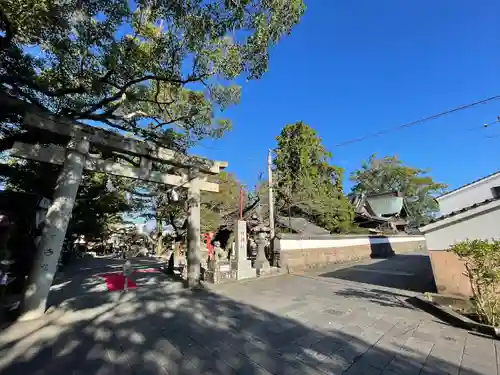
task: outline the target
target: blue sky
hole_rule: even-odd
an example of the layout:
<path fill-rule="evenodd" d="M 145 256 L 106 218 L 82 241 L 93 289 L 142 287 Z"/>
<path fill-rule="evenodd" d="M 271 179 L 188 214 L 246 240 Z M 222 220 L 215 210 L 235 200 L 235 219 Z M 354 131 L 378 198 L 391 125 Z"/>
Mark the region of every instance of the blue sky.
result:
<path fill-rule="evenodd" d="M 372 1 L 306 0 L 307 10 L 300 24 L 271 53 L 269 71 L 262 79 L 244 85 L 241 103 L 227 112 L 233 123 L 233 130 L 220 140 L 203 142 L 194 152 L 212 158 L 229 161 L 230 169 L 245 183 L 253 186 L 260 172 L 265 172 L 267 149 L 275 147 L 275 138 L 285 124 L 303 121 L 317 130 L 325 145 L 333 154 L 332 162 L 345 168 L 346 176 L 371 154 L 388 155 L 396 154 L 407 164 L 422 168 L 430 168 L 433 178 L 453 188 L 500 169 L 500 124 L 482 130 L 481 125 L 495 120 L 500 113 L 500 100 L 410 128 L 342 147 L 334 147 L 338 143 L 384 129 L 393 127 L 464 104 L 500 94 L 500 2 L 493 0 L 472 1 L 468 0 L 413 1 L 391 0 Z"/>

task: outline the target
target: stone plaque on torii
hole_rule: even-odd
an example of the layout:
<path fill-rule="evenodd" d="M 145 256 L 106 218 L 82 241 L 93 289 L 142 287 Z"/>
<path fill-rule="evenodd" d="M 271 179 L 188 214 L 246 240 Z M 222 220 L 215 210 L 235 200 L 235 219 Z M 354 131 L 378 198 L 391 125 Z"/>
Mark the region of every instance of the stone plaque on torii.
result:
<path fill-rule="evenodd" d="M 73 122 L 42 113 L 28 112 L 24 119 L 24 126 L 47 131 L 68 137 L 69 141 L 66 147 L 37 145 L 16 142 L 10 152 L 10 156 L 43 162 L 62 165 L 51 204 L 48 210 L 42 237 L 37 249 L 37 254 L 29 279 L 29 284 L 25 295 L 23 313 L 23 319 L 37 318 L 44 313 L 47 298 L 57 266 L 62 247 L 84 169 L 188 189 L 188 212 L 187 229 L 188 249 L 187 253 L 188 271 L 188 285 L 193 286 L 200 282 L 200 191 L 218 192 L 218 184 L 206 181 L 202 174 L 216 174 L 227 166 L 226 162 L 209 160 L 204 158 L 189 156 L 139 140 L 129 138 L 113 132 L 80 123 Z M 104 159 L 89 153 L 90 144 L 113 151 L 140 157 L 139 168 Z M 153 161 L 173 165 L 184 171 L 181 176 L 153 171 L 152 166 Z"/>

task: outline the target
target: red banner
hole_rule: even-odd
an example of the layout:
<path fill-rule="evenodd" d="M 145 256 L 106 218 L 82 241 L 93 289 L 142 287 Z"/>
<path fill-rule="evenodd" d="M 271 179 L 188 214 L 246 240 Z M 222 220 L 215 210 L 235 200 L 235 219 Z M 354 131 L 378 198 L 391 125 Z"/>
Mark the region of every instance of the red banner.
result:
<path fill-rule="evenodd" d="M 213 248 L 212 242 L 213 234 L 209 232 L 203 234 L 203 239 L 207 249 L 208 253 L 208 257 L 210 257 L 212 256 Z"/>

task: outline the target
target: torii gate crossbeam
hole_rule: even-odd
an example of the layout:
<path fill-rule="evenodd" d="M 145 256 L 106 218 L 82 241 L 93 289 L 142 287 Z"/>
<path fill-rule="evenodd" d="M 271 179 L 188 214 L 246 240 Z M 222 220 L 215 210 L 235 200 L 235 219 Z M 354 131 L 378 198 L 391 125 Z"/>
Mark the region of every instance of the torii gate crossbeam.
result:
<path fill-rule="evenodd" d="M 11 156 L 62 165 L 51 204 L 48 210 L 42 235 L 24 299 L 22 320 L 30 319 L 39 317 L 44 314 L 47 299 L 53 279 L 83 173 L 85 169 L 179 187 L 188 188 L 188 228 L 187 232 L 188 246 L 187 256 L 188 270 L 188 286 L 197 286 L 200 281 L 200 190 L 218 192 L 218 185 L 203 180 L 199 173 L 216 174 L 227 166 L 226 162 L 211 161 L 203 158 L 183 155 L 167 149 L 155 146 L 108 131 L 83 124 L 71 122 L 42 113 L 30 112 L 25 116 L 24 126 L 41 129 L 69 137 L 70 141 L 65 149 L 55 146 L 29 145 L 15 142 Z M 89 153 L 91 143 L 116 151 L 140 157 L 140 167 L 136 168 L 123 164 L 97 158 Z M 173 165 L 188 170 L 183 176 L 165 174 L 151 170 L 153 160 Z"/>

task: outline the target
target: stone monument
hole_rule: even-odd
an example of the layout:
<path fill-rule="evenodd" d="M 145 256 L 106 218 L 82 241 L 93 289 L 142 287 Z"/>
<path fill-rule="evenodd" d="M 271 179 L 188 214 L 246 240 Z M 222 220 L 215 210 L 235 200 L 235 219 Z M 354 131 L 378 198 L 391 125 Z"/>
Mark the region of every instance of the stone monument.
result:
<path fill-rule="evenodd" d="M 247 247 L 247 242 L 246 221 L 239 220 L 236 222 L 234 234 L 235 232 L 235 258 L 231 267 L 236 270 L 236 279 L 239 280 L 256 277 L 256 270 L 252 267 L 251 262 L 248 258 Z"/>

